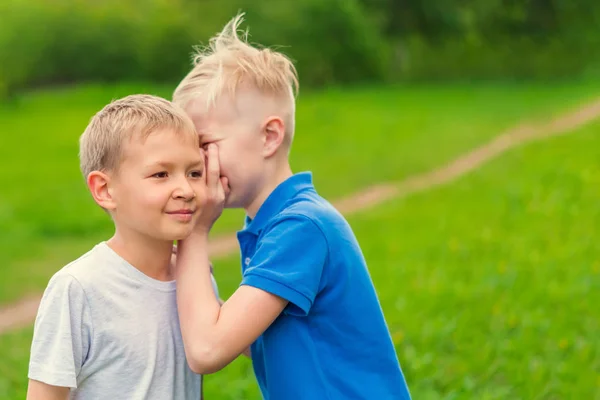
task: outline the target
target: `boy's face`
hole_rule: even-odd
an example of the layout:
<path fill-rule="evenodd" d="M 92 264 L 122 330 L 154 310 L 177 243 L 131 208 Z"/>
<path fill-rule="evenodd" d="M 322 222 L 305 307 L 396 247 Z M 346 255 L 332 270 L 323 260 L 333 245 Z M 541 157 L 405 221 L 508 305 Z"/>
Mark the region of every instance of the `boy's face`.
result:
<path fill-rule="evenodd" d="M 242 112 L 229 101 L 222 101 L 207 114 L 199 114 L 193 110 L 199 109 L 192 102 L 187 110 L 188 114 L 192 119 L 200 137 L 201 146 L 205 147 L 212 142 L 218 146 L 221 176 L 227 177 L 230 191 L 225 202 L 225 208 L 247 208 L 256 198 L 264 184 L 265 174 L 265 166 L 263 154 L 263 142 L 260 132 L 260 124 L 257 118 Z"/>
<path fill-rule="evenodd" d="M 205 195 L 204 170 L 204 156 L 193 137 L 178 134 L 169 130 L 152 132 L 145 141 L 136 137 L 124 145 L 123 156 L 119 169 L 111 178 L 110 191 L 116 207 L 112 212 L 117 229 L 150 238 L 169 241 L 183 239 L 191 233 Z"/>

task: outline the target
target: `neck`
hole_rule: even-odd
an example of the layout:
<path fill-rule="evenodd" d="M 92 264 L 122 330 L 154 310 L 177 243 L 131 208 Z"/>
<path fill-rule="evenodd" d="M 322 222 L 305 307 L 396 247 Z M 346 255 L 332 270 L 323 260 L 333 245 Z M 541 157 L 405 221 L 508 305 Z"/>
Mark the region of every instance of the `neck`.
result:
<path fill-rule="evenodd" d="M 133 266 L 151 278 L 162 281 L 170 281 L 174 279 L 174 275 L 170 264 L 173 246 L 173 242 L 163 240 L 155 239 L 121 229 L 116 229 L 114 236 L 107 241 L 108 246 L 120 256 Z"/>
<path fill-rule="evenodd" d="M 279 185 L 293 175 L 292 171 L 287 161 L 282 168 L 278 168 L 277 171 L 270 180 L 266 182 L 264 186 L 249 206 L 245 208 L 246 213 L 250 218 L 254 219 L 258 211 L 268 197 L 275 189 Z"/>

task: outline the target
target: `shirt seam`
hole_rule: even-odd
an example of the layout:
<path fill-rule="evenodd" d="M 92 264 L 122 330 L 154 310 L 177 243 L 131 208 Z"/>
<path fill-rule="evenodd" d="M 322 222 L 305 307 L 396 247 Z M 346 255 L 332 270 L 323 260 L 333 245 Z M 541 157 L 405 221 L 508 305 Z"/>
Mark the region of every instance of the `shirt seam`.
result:
<path fill-rule="evenodd" d="M 245 273 L 246 277 L 253 276 L 259 277 L 269 281 L 277 284 L 288 289 L 301 296 L 312 306 L 313 302 L 306 295 L 284 283 L 278 281 L 266 276 L 252 272 L 246 274 Z M 242 284 L 244 285 L 243 281 Z M 247 285 L 250 286 L 252 285 Z"/>
<path fill-rule="evenodd" d="M 291 217 L 295 217 L 303 219 L 308 221 L 318 229 L 322 236 L 325 241 L 326 247 L 326 264 L 329 265 L 331 264 L 331 258 L 330 244 L 327 236 L 322 228 L 314 219 L 307 215 L 296 212 L 291 212 L 283 210 L 279 215 L 273 218 L 273 222 L 270 223 L 265 227 L 273 225 L 281 220 Z M 257 242 L 257 245 L 260 241 L 260 236 Z"/>
<path fill-rule="evenodd" d="M 93 336 L 94 338 L 95 332 L 94 321 L 92 313 L 91 306 L 88 295 L 85 289 L 81 283 L 74 275 L 69 272 L 66 272 L 80 287 L 84 295 L 86 306 L 87 304 L 87 308 L 89 311 L 89 317 L 91 325 L 91 333 L 90 342 L 88 345 L 88 354 L 86 354 L 86 358 L 89 353 L 90 348 L 93 341 Z M 83 354 L 82 356 L 82 368 L 83 366 L 84 361 L 83 358 Z"/>
<path fill-rule="evenodd" d="M 311 191 L 316 193 L 316 191 L 313 184 L 306 184 L 306 186 L 301 187 L 296 190 L 293 195 L 286 199 L 281 202 L 278 210 L 269 218 L 267 218 L 262 227 L 258 227 L 255 229 L 249 229 L 248 231 L 258 236 L 260 236 L 263 231 L 272 224 L 271 220 L 272 221 L 277 219 L 281 214 L 285 213 L 289 202 L 297 198 L 301 194 L 307 191 Z M 251 222 L 250 228 L 252 224 Z"/>

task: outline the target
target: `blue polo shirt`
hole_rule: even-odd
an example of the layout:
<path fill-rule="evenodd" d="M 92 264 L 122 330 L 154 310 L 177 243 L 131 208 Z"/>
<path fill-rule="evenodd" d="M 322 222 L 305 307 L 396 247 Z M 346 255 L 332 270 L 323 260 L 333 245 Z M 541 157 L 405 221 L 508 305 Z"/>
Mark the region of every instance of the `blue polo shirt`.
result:
<path fill-rule="evenodd" d="M 289 301 L 285 310 L 251 347 L 254 371 L 265 400 L 328 399 L 354 399 L 401 400 L 411 398 L 374 288 L 358 243 L 348 223 L 328 202 L 318 195 L 312 183 L 312 173 L 306 172 L 294 175 L 278 186 L 266 200 L 253 220 L 246 218 L 246 225 L 238 234 L 242 257 L 243 285 L 249 285 L 277 295 Z"/>

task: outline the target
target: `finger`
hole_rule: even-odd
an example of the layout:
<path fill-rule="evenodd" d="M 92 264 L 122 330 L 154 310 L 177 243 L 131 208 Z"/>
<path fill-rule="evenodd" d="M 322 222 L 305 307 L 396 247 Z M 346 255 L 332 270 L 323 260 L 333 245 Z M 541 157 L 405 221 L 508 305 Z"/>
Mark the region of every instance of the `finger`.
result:
<path fill-rule="evenodd" d="M 206 185 L 207 182 L 208 168 L 208 156 L 206 151 L 202 148 L 200 148 L 200 151 L 203 162 L 204 173 L 203 174 L 202 179 Z"/>
<path fill-rule="evenodd" d="M 219 178 L 221 179 L 221 183 L 224 193 L 225 196 L 228 196 L 230 191 L 230 189 L 228 183 L 228 178 L 223 176 L 223 177 Z"/>
<path fill-rule="evenodd" d="M 174 270 L 176 267 L 177 260 L 177 256 L 176 253 L 173 252 L 171 255 L 170 260 L 170 267 Z"/>
<path fill-rule="evenodd" d="M 219 186 L 220 180 L 220 171 L 219 162 L 218 149 L 215 144 L 211 144 L 208 146 L 207 175 L 207 184 L 208 188 L 217 191 Z"/>
<path fill-rule="evenodd" d="M 200 151 L 200 157 L 202 157 L 202 172 L 203 170 L 202 176 L 202 180 L 205 186 L 206 184 L 206 177 L 208 174 L 208 157 L 206 154 L 206 150 L 204 150 L 201 146 Z"/>

